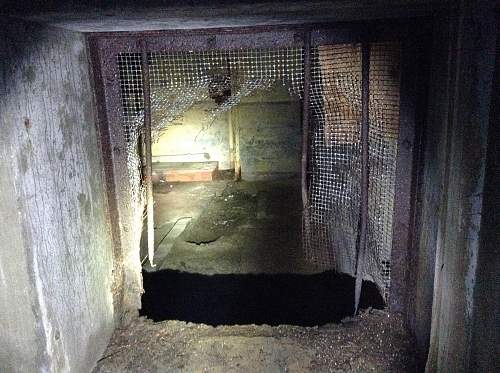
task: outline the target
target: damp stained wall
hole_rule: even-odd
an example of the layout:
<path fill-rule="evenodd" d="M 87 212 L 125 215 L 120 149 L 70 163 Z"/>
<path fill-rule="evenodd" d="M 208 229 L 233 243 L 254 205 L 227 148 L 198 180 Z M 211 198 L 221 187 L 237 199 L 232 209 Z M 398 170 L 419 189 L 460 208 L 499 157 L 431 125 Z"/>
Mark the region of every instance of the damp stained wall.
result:
<path fill-rule="evenodd" d="M 168 125 L 165 130 L 152 147 L 153 162 L 194 162 L 215 161 L 219 161 L 219 169 L 224 170 L 230 169 L 229 128 L 227 117 L 228 113 L 223 113 L 212 121 L 207 120 L 207 112 L 217 107 L 213 101 L 198 102 L 193 106 L 180 117 Z M 155 120 L 154 114 L 152 120 Z"/>
<path fill-rule="evenodd" d="M 235 108 L 234 113 L 235 130 L 239 139 L 239 144 L 241 164 L 241 175 L 243 180 L 259 180 L 300 175 L 301 167 L 301 106 L 299 100 L 291 96 L 285 86 L 278 84 L 271 90 L 260 92 L 255 95 L 247 97 Z"/>
<path fill-rule="evenodd" d="M 301 112 L 300 101 L 291 97 L 286 88 L 278 84 L 268 91 L 260 90 L 245 98 L 228 112 L 222 113 L 211 123 L 206 122 L 207 112 L 215 107 L 215 103 L 211 101 L 197 103 L 171 124 L 153 145 L 152 151 L 153 161 L 168 162 L 191 162 L 218 161 L 221 171 L 234 168 L 234 158 L 231 154 L 231 132 L 233 136 L 233 149 L 239 141 L 239 156 L 241 161 L 242 179 L 249 180 L 266 179 L 300 174 L 301 140 Z"/>
<path fill-rule="evenodd" d="M 112 266 L 112 252 L 99 143 L 95 122 L 95 113 L 85 40 L 83 34 L 66 31 L 4 17 L 0 27 L 0 127 L 2 131 L 0 139 L 0 208 L 1 212 L 0 255 L 0 366 L 1 372 L 89 372 L 103 352 L 113 331 Z"/>

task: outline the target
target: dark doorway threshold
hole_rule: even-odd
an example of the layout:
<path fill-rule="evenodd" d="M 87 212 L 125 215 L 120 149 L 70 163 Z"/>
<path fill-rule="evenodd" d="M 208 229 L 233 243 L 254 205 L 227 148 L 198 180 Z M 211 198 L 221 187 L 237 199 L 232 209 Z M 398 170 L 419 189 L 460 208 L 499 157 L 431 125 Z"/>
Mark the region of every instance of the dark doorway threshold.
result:
<path fill-rule="evenodd" d="M 272 326 L 284 324 L 303 326 L 313 326 L 340 322 L 343 318 L 354 315 L 354 277 L 330 271 L 310 275 L 300 274 L 227 274 L 207 275 L 169 270 L 163 270 L 155 272 L 143 271 L 144 287 L 145 292 L 142 297 L 142 308 L 139 313 L 155 321 L 174 320 L 208 324 L 214 326 L 222 325 L 267 324 Z M 380 309 L 384 308 L 384 301 L 375 284 L 364 280 L 360 304 L 361 310 L 370 307 Z"/>

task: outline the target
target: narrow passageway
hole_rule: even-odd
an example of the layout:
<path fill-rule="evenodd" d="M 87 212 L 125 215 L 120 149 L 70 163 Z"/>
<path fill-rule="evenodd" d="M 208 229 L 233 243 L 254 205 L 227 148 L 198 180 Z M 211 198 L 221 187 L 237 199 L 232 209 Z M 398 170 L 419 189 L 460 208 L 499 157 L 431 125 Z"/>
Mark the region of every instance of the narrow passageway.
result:
<path fill-rule="evenodd" d="M 251 49 L 161 52 L 144 50 L 141 55 L 122 53 L 118 66 L 121 73 L 120 89 L 128 141 L 129 171 L 137 176 L 132 182 L 136 202 L 146 192 L 145 208 L 138 202 L 133 210 L 137 220 L 144 218 L 141 248 L 143 291 L 139 316 L 127 330 L 117 334 L 102 368 L 147 371 L 246 371 L 256 372 L 299 371 L 352 370 L 395 371 L 407 369 L 408 364 L 401 322 L 384 311 L 390 282 L 391 243 L 397 139 L 399 128 L 399 45 L 395 43 L 358 43 L 311 46 L 310 33 L 306 33 L 303 47 L 291 46 Z M 127 355 L 140 359 L 113 363 L 113 357 L 128 349 Z M 149 343 L 168 335 L 169 345 Z M 142 164 L 147 177 L 137 175 L 137 164 Z M 143 96 L 137 96 L 133 86 L 143 86 Z M 366 92 L 371 83 L 373 103 Z M 370 311 L 353 318 L 358 309 Z M 151 352 L 150 361 L 140 360 Z M 141 75 L 132 73 L 140 65 Z M 136 132 L 142 125 L 146 134 Z M 154 250 L 154 259 L 145 257 Z M 361 254 L 369 244 L 368 255 Z"/>
<path fill-rule="evenodd" d="M 500 244 L 500 89 L 500 3 L 486 0 L 458 1 L 416 0 L 366 1 L 197 1 L 193 2 L 121 1 L 25 1 L 7 0 L 2 9 L 0 32 L 0 226 L 0 373 L 293 372 L 402 372 L 500 372 Z"/>

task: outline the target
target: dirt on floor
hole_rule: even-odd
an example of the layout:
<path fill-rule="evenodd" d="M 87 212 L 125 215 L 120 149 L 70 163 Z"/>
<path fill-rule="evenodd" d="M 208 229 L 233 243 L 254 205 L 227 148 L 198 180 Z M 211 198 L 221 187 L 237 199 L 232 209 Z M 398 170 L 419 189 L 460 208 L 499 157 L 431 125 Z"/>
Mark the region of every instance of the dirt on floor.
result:
<path fill-rule="evenodd" d="M 292 178 L 281 180 L 252 182 L 248 181 L 235 182 L 225 181 L 198 183 L 172 184 L 163 187 L 164 191 L 158 188 L 155 194 L 155 222 L 164 228 L 154 230 L 158 245 L 155 262 L 156 268 L 144 267 L 148 271 L 166 269 L 205 274 L 266 273 L 317 273 L 325 269 L 307 261 L 302 250 L 302 240 L 301 236 L 302 224 L 300 189 L 300 180 Z M 188 221 L 179 219 L 187 216 L 192 218 Z M 176 230 L 182 223 L 182 228 L 177 235 Z"/>
<path fill-rule="evenodd" d="M 95 369 L 93 373 L 130 372 L 279 372 L 413 372 L 412 345 L 399 317 L 380 310 L 370 310 L 353 319 L 349 318 L 340 324 L 330 324 L 318 327 L 302 327 L 286 325 L 274 327 L 263 325 L 225 326 L 213 327 L 205 325 L 173 321 L 155 323 L 144 318 L 138 318 L 126 329 L 117 330 L 107 350 Z"/>
<path fill-rule="evenodd" d="M 307 309 L 312 303 L 300 294 L 304 293 L 320 303 L 319 309 L 326 312 L 325 296 L 320 294 L 319 287 L 326 282 L 313 282 L 315 276 L 324 276 L 324 270 L 306 261 L 301 248 L 301 212 L 300 185 L 296 179 L 262 182 L 236 182 L 222 180 L 208 183 L 189 183 L 167 184 L 155 189 L 155 240 L 158 246 L 155 259 L 156 267 L 145 266 L 146 280 L 155 276 L 172 276 L 157 283 L 159 294 L 149 292 L 156 304 L 165 297 L 165 307 L 171 307 L 174 300 L 215 316 L 217 307 L 222 308 L 222 314 L 232 314 L 239 305 L 246 316 L 255 308 L 266 292 L 257 290 L 255 301 L 245 307 L 240 298 L 252 293 L 242 285 L 258 281 L 266 286 L 266 278 L 280 280 L 280 276 L 288 276 L 286 285 L 307 301 L 300 303 L 284 293 L 276 294 L 276 299 L 286 298 L 290 304 L 271 307 L 281 315 L 292 309 L 310 315 Z M 208 325 L 175 321 L 154 322 L 142 317 L 135 320 L 127 328 L 116 331 L 109 346 L 93 373 L 118 372 L 364 372 L 413 372 L 412 343 L 399 317 L 380 310 L 370 310 L 354 318 L 344 319 L 342 323 L 310 327 L 286 325 L 225 325 L 214 327 Z M 234 302 L 225 305 L 215 297 L 218 293 L 236 296 Z M 200 306 L 199 293 L 216 306 Z M 165 294 L 164 284 L 168 284 L 174 293 Z M 333 299 L 352 299 L 350 294 L 344 294 Z M 299 289 L 308 283 L 312 285 L 301 293 Z M 294 286 L 291 280 L 300 281 L 301 286 Z M 208 286 L 216 286 L 208 292 L 203 289 Z M 314 323 L 296 323 L 300 325 L 314 325 Z M 203 322 L 208 318 L 191 319 Z M 185 288 L 192 285 L 191 294 Z M 264 308 L 267 315 L 272 309 Z M 216 283 L 221 277 L 224 283 Z"/>

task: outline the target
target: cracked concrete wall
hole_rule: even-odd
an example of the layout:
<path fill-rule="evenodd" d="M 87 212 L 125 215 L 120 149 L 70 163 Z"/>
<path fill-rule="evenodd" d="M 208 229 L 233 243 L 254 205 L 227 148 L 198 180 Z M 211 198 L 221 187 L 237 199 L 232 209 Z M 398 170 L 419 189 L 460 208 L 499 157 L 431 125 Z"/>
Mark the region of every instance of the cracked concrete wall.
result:
<path fill-rule="evenodd" d="M 99 143 L 95 123 L 95 112 L 84 35 L 6 18 L 0 21 L 0 115 L 1 140 L 0 181 L 1 193 L 0 201 L 2 229 L 0 235 L 0 328 L 0 371 L 7 372 L 89 372 L 105 348 L 113 331 L 112 274 L 112 252 Z"/>

